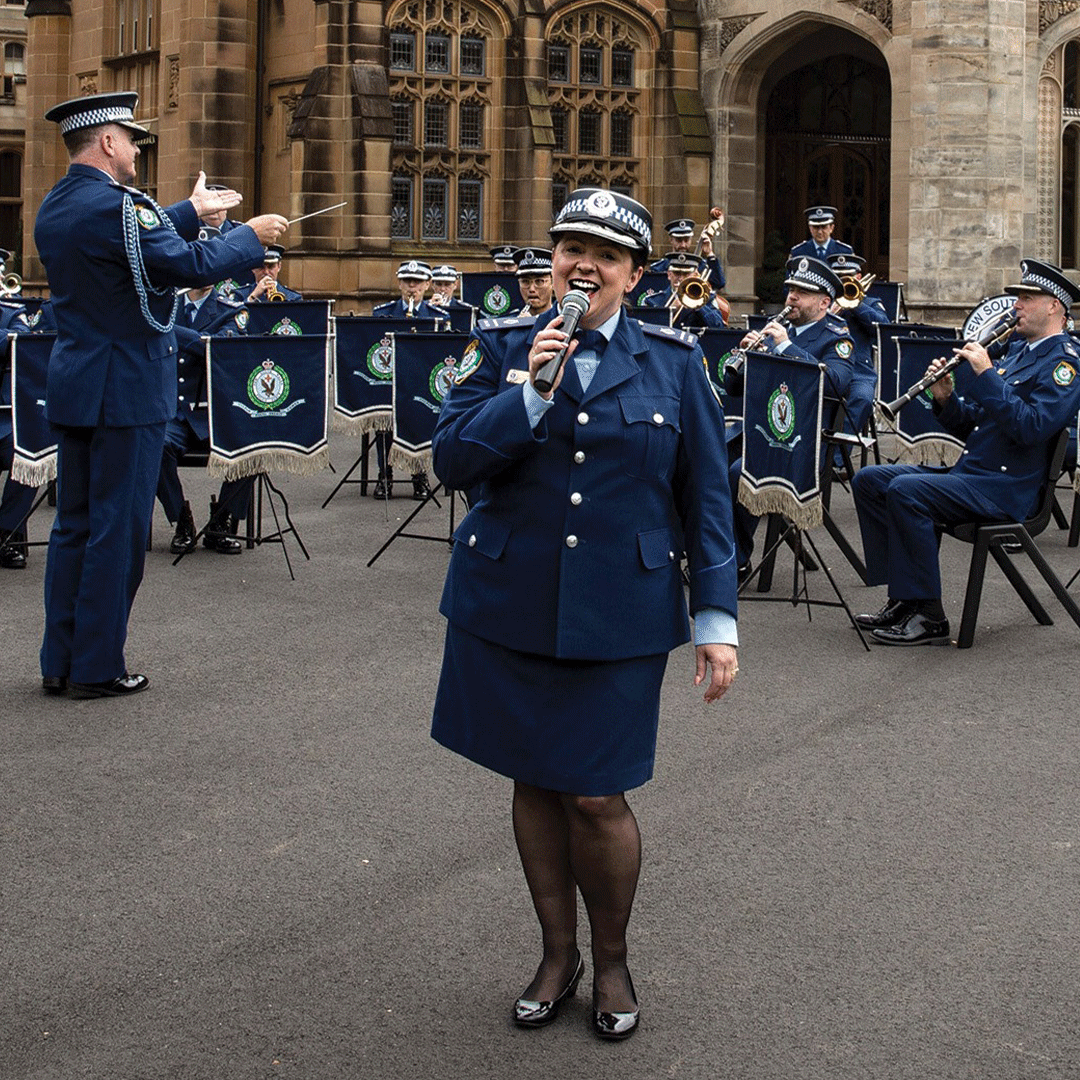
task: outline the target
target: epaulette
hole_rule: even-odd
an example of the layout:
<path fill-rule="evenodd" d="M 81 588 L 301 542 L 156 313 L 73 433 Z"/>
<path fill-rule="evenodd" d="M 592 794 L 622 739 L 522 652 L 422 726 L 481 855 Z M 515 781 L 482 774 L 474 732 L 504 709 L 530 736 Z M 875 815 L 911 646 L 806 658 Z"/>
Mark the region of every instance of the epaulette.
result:
<path fill-rule="evenodd" d="M 1069 355 L 1075 358 L 1079 356 L 1076 349 L 1072 343 L 1067 341 L 1062 346 L 1063 350 Z"/>
<path fill-rule="evenodd" d="M 217 296 L 218 302 L 229 307 L 238 308 L 244 307 L 243 301 L 237 300 L 233 296 L 222 293 L 218 293 Z"/>
<path fill-rule="evenodd" d="M 391 301 L 373 306 L 373 312 L 378 311 L 392 307 L 396 304 L 396 301 Z"/>
<path fill-rule="evenodd" d="M 827 319 L 826 328 L 837 334 L 847 336 L 849 335 L 849 330 L 847 325 L 844 321 L 836 322 Z"/>
<path fill-rule="evenodd" d="M 502 330 L 533 325 L 536 320 L 535 316 L 510 316 L 506 317 L 499 317 L 480 320 L 477 324 L 477 329 L 484 330 Z"/>
<path fill-rule="evenodd" d="M 20 303 L 4 300 L 0 300 L 0 306 L 17 310 L 24 310 L 25 305 Z"/>
<path fill-rule="evenodd" d="M 654 336 L 673 342 L 677 342 L 689 348 L 695 347 L 699 341 L 696 335 L 686 330 L 641 322 L 641 327 L 646 336 Z"/>

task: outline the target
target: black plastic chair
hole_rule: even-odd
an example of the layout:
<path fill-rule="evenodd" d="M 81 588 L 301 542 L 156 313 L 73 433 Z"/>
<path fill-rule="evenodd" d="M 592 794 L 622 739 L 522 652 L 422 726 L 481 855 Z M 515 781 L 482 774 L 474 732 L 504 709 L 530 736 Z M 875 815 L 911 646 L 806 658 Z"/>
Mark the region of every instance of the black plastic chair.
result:
<path fill-rule="evenodd" d="M 1080 609 L 1040 552 L 1033 538 L 1045 529 L 1052 516 L 1055 483 L 1061 472 L 1069 433 L 1063 430 L 1053 444 L 1047 474 L 1035 512 L 1026 522 L 971 522 L 945 527 L 944 531 L 959 540 L 973 545 L 964 604 L 957 644 L 958 648 L 970 648 L 973 642 L 988 555 L 993 557 L 1012 586 L 1040 625 L 1053 625 L 1053 620 L 1036 597 L 1011 557 L 1013 553 L 1025 552 L 1071 618 L 1080 628 Z"/>

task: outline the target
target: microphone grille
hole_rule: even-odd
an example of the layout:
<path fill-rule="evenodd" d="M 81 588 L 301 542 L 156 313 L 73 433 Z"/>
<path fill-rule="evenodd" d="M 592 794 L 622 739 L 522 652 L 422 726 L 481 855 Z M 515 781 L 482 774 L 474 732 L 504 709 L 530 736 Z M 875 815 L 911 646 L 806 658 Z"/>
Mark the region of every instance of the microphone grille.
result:
<path fill-rule="evenodd" d="M 571 309 L 577 309 L 579 313 L 579 317 L 588 311 L 590 304 L 590 299 L 588 295 L 579 290 L 572 290 L 565 294 L 559 306 L 560 314 L 567 315 Z"/>

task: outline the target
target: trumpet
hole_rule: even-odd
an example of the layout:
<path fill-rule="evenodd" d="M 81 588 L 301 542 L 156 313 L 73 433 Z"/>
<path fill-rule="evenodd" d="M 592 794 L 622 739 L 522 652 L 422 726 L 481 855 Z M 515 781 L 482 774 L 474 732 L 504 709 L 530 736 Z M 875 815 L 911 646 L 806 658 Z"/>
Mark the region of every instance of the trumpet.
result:
<path fill-rule="evenodd" d="M 732 350 L 724 367 L 725 373 L 730 367 L 739 372 L 744 365 L 747 353 L 756 349 L 766 337 L 766 328 L 774 323 L 780 323 L 787 319 L 793 309 L 793 305 L 786 305 L 780 312 L 763 327 L 750 337 L 747 344 Z"/>
<path fill-rule="evenodd" d="M 833 313 L 840 310 L 852 310 L 862 303 L 869 288 L 876 279 L 877 274 L 871 274 L 860 280 L 853 276 L 844 277 L 843 286 L 843 293 L 835 301 L 832 308 Z"/>
<path fill-rule="evenodd" d="M 900 410 L 935 383 L 960 366 L 966 358 L 955 354 L 952 358 L 947 359 L 941 367 L 932 373 L 925 375 L 908 389 L 903 395 L 889 403 L 879 402 L 878 407 L 885 418 L 893 422 Z M 1018 314 L 1013 310 L 1005 314 L 998 320 L 988 325 L 974 338 L 965 339 L 965 344 L 973 341 L 987 349 L 1002 341 L 1010 335 L 1018 322 Z"/>
<path fill-rule="evenodd" d="M 407 302 L 406 309 L 406 316 L 410 318 L 414 317 L 416 308 L 416 299 L 410 296 Z"/>
<path fill-rule="evenodd" d="M 284 302 L 287 298 L 284 292 L 279 289 L 275 282 L 268 290 L 266 294 L 266 300 L 270 302 Z"/>
<path fill-rule="evenodd" d="M 15 295 L 21 292 L 22 284 L 22 280 L 21 276 L 13 272 L 5 275 L 0 282 L 0 293 L 5 296 L 10 296 Z"/>

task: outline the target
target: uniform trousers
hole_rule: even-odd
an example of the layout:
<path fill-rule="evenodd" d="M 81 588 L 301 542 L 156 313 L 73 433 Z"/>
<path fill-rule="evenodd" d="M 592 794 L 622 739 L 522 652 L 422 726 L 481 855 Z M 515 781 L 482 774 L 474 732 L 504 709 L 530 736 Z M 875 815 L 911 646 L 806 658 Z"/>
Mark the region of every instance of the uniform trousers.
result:
<path fill-rule="evenodd" d="M 938 555 L 941 525 L 954 525 L 971 521 L 1003 521 L 1009 516 L 981 493 L 973 477 L 953 474 L 947 470 L 915 465 L 884 465 L 861 468 L 852 479 L 852 488 L 862 536 L 868 585 L 888 584 L 889 597 L 894 600 L 930 600 L 942 597 Z"/>
<path fill-rule="evenodd" d="M 142 577 L 155 490 L 161 463 L 165 422 L 131 427 L 58 427 L 57 513 L 50 537 L 45 575 L 45 630 L 40 654 L 43 677 L 68 677 L 78 683 L 104 682 L 126 674 L 124 651 L 129 614 Z"/>
<path fill-rule="evenodd" d="M 170 420 L 167 425 L 159 478 L 157 486 L 157 496 L 163 507 L 170 523 L 175 525 L 184 507 L 185 499 L 182 484 L 179 477 L 178 462 L 184 454 L 197 449 L 208 450 L 208 443 L 184 421 Z M 240 521 L 247 516 L 254 484 L 254 477 L 246 477 L 239 480 L 223 482 L 218 497 L 217 506 Z"/>
<path fill-rule="evenodd" d="M 0 472 L 7 470 L 8 474 L 0 501 L 0 530 L 12 532 L 19 526 L 19 539 L 25 539 L 25 528 L 20 525 L 29 512 L 34 500 L 36 489 L 20 483 L 11 478 L 10 471 L 13 460 L 13 436 L 9 434 L 0 437 Z"/>

